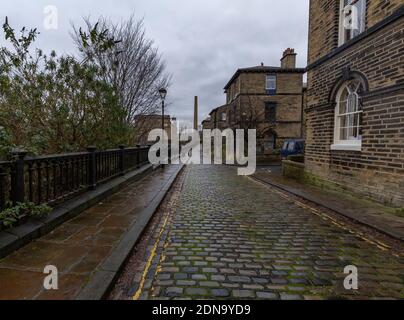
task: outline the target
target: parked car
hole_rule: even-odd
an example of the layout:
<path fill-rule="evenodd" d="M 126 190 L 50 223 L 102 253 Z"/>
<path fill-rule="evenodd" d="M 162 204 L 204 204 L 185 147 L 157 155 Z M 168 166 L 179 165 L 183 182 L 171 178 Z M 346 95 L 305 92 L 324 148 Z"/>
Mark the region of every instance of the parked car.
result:
<path fill-rule="evenodd" d="M 283 160 L 288 158 L 288 156 L 299 155 L 304 155 L 305 141 L 301 139 L 289 139 L 284 142 L 284 143 L 281 150 L 281 156 Z"/>

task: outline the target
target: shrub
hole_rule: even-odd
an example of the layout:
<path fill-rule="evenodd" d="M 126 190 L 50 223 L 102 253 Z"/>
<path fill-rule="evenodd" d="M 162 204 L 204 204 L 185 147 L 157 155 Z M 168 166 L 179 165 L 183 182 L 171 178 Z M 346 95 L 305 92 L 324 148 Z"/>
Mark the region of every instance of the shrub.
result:
<path fill-rule="evenodd" d="M 9 153 L 13 147 L 13 145 L 11 141 L 11 137 L 10 135 L 4 127 L 0 126 L 0 161 L 3 160 L 4 160 L 8 157 Z M 1 112 L 0 115 L 1 117 Z"/>
<path fill-rule="evenodd" d="M 121 144 L 130 144 L 131 124 L 124 121 L 126 114 L 121 104 L 119 95 L 114 85 L 105 81 L 105 70 L 89 60 L 80 60 L 75 56 L 66 54 L 59 56 L 53 51 L 49 54 L 45 54 L 42 50 L 34 47 L 36 39 L 39 33 L 36 29 L 28 30 L 24 27 L 19 34 L 10 25 L 7 18 L 2 28 L 9 45 L 0 47 L 0 128 L 0 157 L 4 157 L 11 145 L 22 148 L 33 154 L 44 154 L 75 151 L 80 150 L 89 145 L 95 145 L 101 149 L 111 148 Z M 113 50 L 114 40 L 109 38 L 96 42 L 105 50 Z M 102 35 L 106 36 L 103 31 L 95 30 L 93 36 Z"/>
<path fill-rule="evenodd" d="M 17 203 L 16 205 L 1 212 L 0 213 L 0 226 L 5 226 L 3 227 L 9 228 L 13 226 L 19 222 L 23 218 L 28 216 L 31 217 L 41 217 L 47 215 L 51 212 L 52 208 L 44 204 L 40 205 L 36 205 L 30 202 L 28 203 Z"/>

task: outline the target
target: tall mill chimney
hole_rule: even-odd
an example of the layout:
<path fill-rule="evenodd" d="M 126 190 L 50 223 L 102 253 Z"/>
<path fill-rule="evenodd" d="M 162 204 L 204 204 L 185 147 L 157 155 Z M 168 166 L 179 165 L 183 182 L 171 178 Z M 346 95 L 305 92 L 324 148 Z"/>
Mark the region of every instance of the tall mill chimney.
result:
<path fill-rule="evenodd" d="M 195 96 L 194 103 L 194 130 L 198 130 L 198 96 Z"/>
<path fill-rule="evenodd" d="M 293 48 L 289 48 L 284 51 L 283 56 L 281 60 L 281 67 L 284 68 L 296 68 L 296 54 Z"/>

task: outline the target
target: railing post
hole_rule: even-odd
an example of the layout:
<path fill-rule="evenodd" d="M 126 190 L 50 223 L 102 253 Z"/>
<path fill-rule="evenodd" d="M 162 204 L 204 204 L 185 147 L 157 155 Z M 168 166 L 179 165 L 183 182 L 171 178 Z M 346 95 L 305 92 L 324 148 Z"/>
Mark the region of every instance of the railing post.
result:
<path fill-rule="evenodd" d="M 136 157 L 136 168 L 140 168 L 141 167 L 140 163 L 141 155 L 141 147 L 138 143 L 136 146 L 137 150 Z"/>
<path fill-rule="evenodd" d="M 6 175 L 5 171 L 1 165 L 0 166 L 0 212 L 4 210 L 5 208 L 5 203 L 6 199 L 5 194 L 5 178 L 7 174 Z"/>
<path fill-rule="evenodd" d="M 91 190 L 95 190 L 96 188 L 96 152 L 97 148 L 94 146 L 90 146 L 86 148 L 89 153 L 88 170 L 88 180 L 89 189 Z"/>
<path fill-rule="evenodd" d="M 125 167 L 124 161 L 125 157 L 125 147 L 124 145 L 120 145 L 119 147 L 120 151 L 119 156 L 119 169 L 120 175 L 124 175 Z"/>
<path fill-rule="evenodd" d="M 11 199 L 14 205 L 25 202 L 25 191 L 24 168 L 24 159 L 27 154 L 25 150 L 16 149 L 11 152 L 14 159 L 15 159 L 14 166 L 11 179 Z"/>
<path fill-rule="evenodd" d="M 172 151 L 171 144 L 169 141 L 168 148 L 168 158 L 167 162 L 170 163 L 171 163 L 172 159 L 171 158 L 172 155 L 171 154 Z"/>

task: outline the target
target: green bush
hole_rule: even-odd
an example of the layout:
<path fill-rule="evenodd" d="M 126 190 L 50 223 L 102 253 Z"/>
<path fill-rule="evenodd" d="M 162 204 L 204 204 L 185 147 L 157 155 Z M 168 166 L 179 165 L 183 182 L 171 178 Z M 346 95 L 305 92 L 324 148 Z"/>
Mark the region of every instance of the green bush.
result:
<path fill-rule="evenodd" d="M 106 71 L 91 60 L 81 60 L 74 55 L 58 55 L 53 51 L 46 55 L 41 49 L 33 47 L 39 32 L 35 29 L 30 30 L 23 28 L 20 33 L 12 29 L 7 18 L 2 29 L 8 44 L 0 47 L 0 158 L 5 158 L 10 148 L 14 146 L 25 149 L 32 154 L 48 154 L 81 150 L 90 145 L 95 145 L 101 149 L 113 148 L 121 144 L 130 145 L 133 126 L 125 120 L 127 116 L 122 106 L 117 88 L 106 80 Z M 115 44 L 113 39 L 108 38 L 104 31 L 93 30 L 91 35 L 100 47 L 100 54 L 110 52 Z"/>
<path fill-rule="evenodd" d="M 23 218 L 27 216 L 32 217 L 42 217 L 47 215 L 51 212 L 52 208 L 44 204 L 40 205 L 36 205 L 30 202 L 28 203 L 17 203 L 16 205 L 1 212 L 0 213 L 0 226 L 5 226 L 3 227 L 9 228 L 15 225 L 19 221 Z"/>
<path fill-rule="evenodd" d="M 11 137 L 10 135 L 4 127 L 0 126 L 0 161 L 3 160 L 5 160 L 8 156 L 11 150 L 14 146 L 11 141 Z M 0 115 L 1 117 L 1 112 Z"/>

